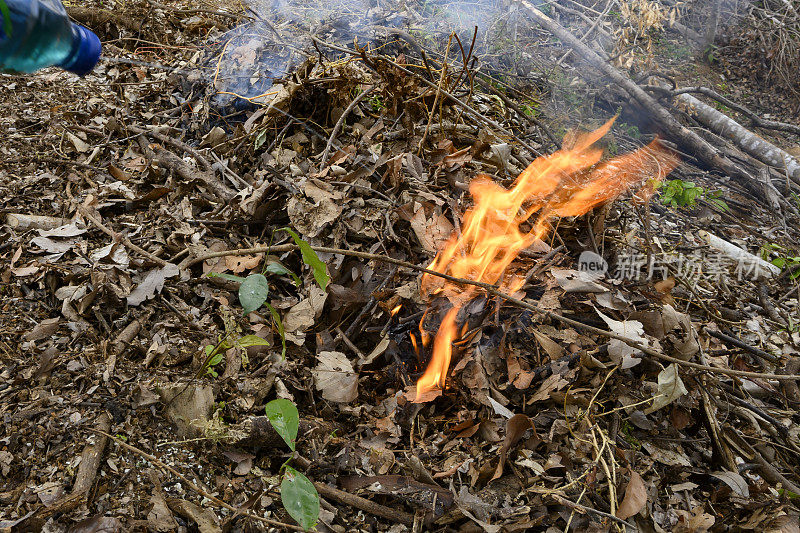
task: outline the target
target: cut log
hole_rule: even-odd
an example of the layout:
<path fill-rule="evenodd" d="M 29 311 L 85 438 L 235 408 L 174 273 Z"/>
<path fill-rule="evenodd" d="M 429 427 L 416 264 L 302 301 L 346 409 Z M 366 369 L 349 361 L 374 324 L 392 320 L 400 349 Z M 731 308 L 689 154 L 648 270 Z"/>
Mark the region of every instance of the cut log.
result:
<path fill-rule="evenodd" d="M 683 105 L 685 111 L 714 133 L 730 140 L 743 151 L 766 165 L 779 169 L 787 174 L 793 182 L 800 184 L 800 162 L 788 153 L 748 130 L 726 115 L 689 94 L 679 94 L 676 99 Z"/>

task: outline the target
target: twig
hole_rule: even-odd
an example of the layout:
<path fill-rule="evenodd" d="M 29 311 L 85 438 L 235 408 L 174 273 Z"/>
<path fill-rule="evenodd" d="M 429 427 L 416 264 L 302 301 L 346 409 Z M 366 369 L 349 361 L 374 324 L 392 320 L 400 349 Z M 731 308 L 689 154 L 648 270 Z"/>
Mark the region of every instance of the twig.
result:
<path fill-rule="evenodd" d="M 414 516 L 394 508 L 387 507 L 367 499 L 329 486 L 319 482 L 314 482 L 314 486 L 320 494 L 325 497 L 356 508 L 376 516 L 384 518 L 393 522 L 400 523 L 409 527 L 413 525 L 414 521 Z"/>
<path fill-rule="evenodd" d="M 341 339 L 354 353 L 360 360 L 366 359 L 364 354 L 349 338 L 341 329 L 340 327 L 336 327 L 335 330 L 337 333 L 337 339 Z"/>
<path fill-rule="evenodd" d="M 488 90 L 500 98 L 505 104 L 516 112 L 520 117 L 541 130 L 548 137 L 555 147 L 560 148 L 561 143 L 557 136 L 541 121 L 537 118 L 526 114 L 517 104 L 502 92 L 482 78 L 475 76 L 475 82 L 484 89 Z"/>
<path fill-rule="evenodd" d="M 179 140 L 151 130 L 132 125 L 125 125 L 125 127 L 135 133 L 148 135 L 159 141 L 169 144 L 183 151 L 192 155 L 200 164 L 205 170 L 212 170 L 212 164 L 196 149 Z"/>
<path fill-rule="evenodd" d="M 377 303 L 377 299 L 374 295 L 384 289 L 384 288 L 392 278 L 393 279 L 397 272 L 399 266 L 395 266 L 380 284 L 372 291 L 372 295 L 367 303 L 352 322 L 345 332 L 343 336 L 349 337 L 353 335 L 355 331 L 360 325 L 362 318 L 372 311 Z"/>
<path fill-rule="evenodd" d="M 153 0 L 147 0 L 149 4 L 155 7 L 166 10 L 179 15 L 201 14 L 205 14 L 223 17 L 238 21 L 242 18 L 249 18 L 242 14 L 235 14 L 221 11 L 217 11 L 206 9 L 180 9 L 162 4 Z"/>
<path fill-rule="evenodd" d="M 598 16 L 594 22 L 581 38 L 580 41 L 585 41 L 598 26 L 601 21 L 603 20 L 610 10 L 615 3 L 611 0 L 607 5 L 603 12 Z M 572 49 L 568 49 L 556 63 L 559 67 L 565 61 L 572 51 Z M 606 31 L 606 36 L 610 35 Z"/>
<path fill-rule="evenodd" d="M 441 94 L 463 109 L 479 121 L 491 127 L 515 140 L 527 149 L 533 154 L 540 156 L 539 151 L 507 129 L 495 121 L 484 116 L 478 111 L 453 95 L 449 92 L 442 89 Z M 437 84 L 418 74 L 389 59 L 384 57 L 383 60 L 390 64 L 395 68 L 419 80 L 424 84 L 433 89 L 437 89 Z M 311 39 L 321 45 L 348 54 L 360 56 L 359 52 L 323 41 L 311 35 Z"/>
<path fill-rule="evenodd" d="M 103 232 L 112 237 L 115 241 L 122 242 L 126 247 L 148 259 L 162 267 L 166 266 L 168 263 L 167 261 L 158 257 L 134 244 L 126 237 L 113 231 L 113 230 L 104 225 L 98 218 L 94 216 L 88 208 L 81 206 L 78 209 L 82 215 L 86 217 L 90 222 Z"/>
<path fill-rule="evenodd" d="M 602 516 L 627 527 L 635 530 L 635 527 L 629 523 L 611 514 L 571 501 L 557 494 L 550 495 L 558 502 L 568 507 L 582 511 Z"/>
<path fill-rule="evenodd" d="M 785 425 L 763 410 L 740 397 L 741 393 L 726 383 L 720 383 L 720 386 L 729 393 L 728 398 L 732 399 L 738 405 L 747 409 L 757 415 L 770 424 L 785 438 L 789 445 L 792 445 L 790 431 Z"/>
<path fill-rule="evenodd" d="M 427 138 L 436 110 L 439 105 L 442 92 L 444 88 L 447 75 L 448 60 L 448 56 L 454 33 L 451 33 L 450 36 L 445 53 L 444 58 L 441 64 L 441 69 L 439 81 L 437 85 L 434 102 L 431 108 L 424 132 L 418 144 L 417 154 L 419 155 L 423 149 L 424 143 Z"/>
<path fill-rule="evenodd" d="M 482 114 L 444 89 L 440 89 L 441 94 L 476 118 L 477 120 L 490 126 L 510 137 L 537 156 L 543 155 L 538 150 L 498 123 Z M 429 81 L 423 77 L 387 58 L 382 58 L 396 68 L 416 78 L 433 89 L 438 89 L 437 85 Z"/>
<path fill-rule="evenodd" d="M 112 440 L 118 445 L 144 458 L 157 467 L 174 475 L 186 484 L 193 491 L 217 505 L 245 517 L 265 523 L 274 527 L 278 527 L 298 531 L 305 531 L 300 526 L 281 522 L 262 517 L 260 516 L 233 506 L 207 492 L 172 467 L 164 463 L 157 458 L 140 449 L 133 446 L 103 431 L 95 429 L 90 429 L 90 431 L 103 435 Z"/>
<path fill-rule="evenodd" d="M 683 366 L 713 373 L 746 378 L 782 380 L 787 381 L 800 380 L 800 375 L 771 374 L 720 368 L 686 361 L 666 355 L 629 338 L 563 316 L 501 292 L 496 286 L 483 282 L 460 278 L 425 268 L 409 262 L 382 255 L 350 250 L 316 246 L 310 247 L 317 252 L 336 254 L 386 262 L 442 278 L 455 283 L 480 287 L 490 294 L 501 298 L 509 303 L 594 334 L 621 341 L 652 357 Z M 256 253 L 276 253 L 297 250 L 299 246 L 292 244 L 283 244 L 270 247 L 264 246 L 207 253 L 184 261 L 178 267 L 183 270 L 208 259 L 233 255 L 248 255 Z"/>
<path fill-rule="evenodd" d="M 772 363 L 779 363 L 779 358 L 759 348 L 750 345 L 737 338 L 730 336 L 726 334 L 708 329 L 706 329 L 706 333 L 720 340 L 724 341 Z"/>
<path fill-rule="evenodd" d="M 323 167 L 328 159 L 328 155 L 333 144 L 335 138 L 338 134 L 347 117 L 354 108 L 368 95 L 376 88 L 377 84 L 375 84 L 370 86 L 354 98 L 339 118 L 333 129 L 329 137 L 321 158 L 320 163 Z"/>

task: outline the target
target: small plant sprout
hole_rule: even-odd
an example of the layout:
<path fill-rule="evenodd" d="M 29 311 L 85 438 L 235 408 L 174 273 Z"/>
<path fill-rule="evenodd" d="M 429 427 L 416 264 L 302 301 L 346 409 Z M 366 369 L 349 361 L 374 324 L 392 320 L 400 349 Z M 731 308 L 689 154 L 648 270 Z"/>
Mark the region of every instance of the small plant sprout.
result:
<path fill-rule="evenodd" d="M 282 358 L 286 353 L 286 346 L 285 333 L 279 313 L 267 300 L 270 288 L 266 274 L 285 275 L 290 276 L 299 288 L 302 282 L 298 276 L 278 261 L 271 260 L 266 262 L 261 273 L 256 273 L 243 277 L 229 274 L 209 273 L 209 277 L 220 277 L 227 280 L 240 283 L 238 295 L 245 315 L 255 312 L 263 306 L 267 307 L 273 320 L 282 342 Z M 284 228 L 280 230 L 289 233 L 301 252 L 303 263 L 310 267 L 316 282 L 322 290 L 325 290 L 330 279 L 328 275 L 325 263 L 321 261 L 309 244 L 290 228 Z M 215 357 L 210 355 L 207 346 L 207 357 Z M 216 363 L 217 365 L 221 360 L 221 353 Z"/>
<path fill-rule="evenodd" d="M 318 520 L 320 505 L 318 492 L 311 481 L 304 474 L 287 465 L 293 458 L 296 447 L 296 440 L 299 429 L 299 413 L 294 403 L 285 399 L 276 399 L 269 402 L 266 406 L 266 415 L 275 430 L 285 442 L 292 452 L 289 458 L 280 467 L 283 473 L 280 489 L 281 500 L 284 507 L 291 517 L 306 530 L 313 528 Z"/>
<path fill-rule="evenodd" d="M 698 186 L 693 182 L 676 179 L 666 180 L 662 185 L 661 198 L 663 204 L 675 208 L 686 208 L 691 210 L 695 208 L 698 200 L 702 199 L 724 211 L 730 210 L 727 205 L 720 197 L 722 192 L 718 191 L 708 191 L 702 187 Z"/>

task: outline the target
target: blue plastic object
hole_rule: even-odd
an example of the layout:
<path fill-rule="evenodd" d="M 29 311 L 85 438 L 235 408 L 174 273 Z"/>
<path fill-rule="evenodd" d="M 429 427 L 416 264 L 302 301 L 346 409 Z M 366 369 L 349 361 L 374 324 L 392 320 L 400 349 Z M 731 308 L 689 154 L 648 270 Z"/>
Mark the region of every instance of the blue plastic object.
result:
<path fill-rule="evenodd" d="M 0 70 L 29 73 L 45 67 L 56 66 L 82 76 L 91 71 L 99 60 L 101 49 L 99 38 L 91 31 L 70 21 L 63 5 L 57 0 L 1 0 L 8 8 L 0 10 Z"/>

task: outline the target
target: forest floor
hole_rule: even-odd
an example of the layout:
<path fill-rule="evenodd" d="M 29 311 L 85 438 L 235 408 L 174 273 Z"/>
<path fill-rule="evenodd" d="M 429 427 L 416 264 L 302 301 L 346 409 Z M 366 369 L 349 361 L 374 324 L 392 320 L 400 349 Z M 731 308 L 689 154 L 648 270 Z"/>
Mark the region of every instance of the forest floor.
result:
<path fill-rule="evenodd" d="M 709 130 L 669 97 L 658 100 L 674 117 L 754 176 L 752 184 L 708 166 L 615 84 L 524 14 L 499 2 L 424 2 L 392 11 L 360 1 L 242 6 L 136 0 L 68 6 L 71 16 L 101 36 L 105 57 L 84 79 L 51 68 L 32 75 L 0 74 L 0 433 L 0 531 L 268 531 L 297 529 L 312 508 L 317 531 L 761 531 L 800 532 L 800 380 L 800 188 L 787 171 L 768 169 Z M 563 2 L 540 7 L 594 49 L 605 49 L 617 69 L 642 86 L 707 87 L 766 119 L 797 128 L 754 130 L 790 155 L 800 156 L 800 99 L 748 45 L 748 17 L 724 12 L 713 57 L 669 25 L 669 2 Z M 523 234 L 540 230 L 493 277 L 474 274 L 501 264 L 500 252 L 482 266 L 459 270 L 453 264 L 514 218 Z M 532 160 L 541 190 L 482 225 L 472 242 L 471 205 L 501 206 L 478 189 L 510 190 Z M 442 345 L 453 351 L 445 386 L 418 393 L 417 382 Z M 300 413 L 294 453 L 275 424 L 275 399 L 288 400 Z M 285 492 L 295 470 L 313 481 L 321 506 Z M 706 11 L 690 3 L 677 19 L 701 32 Z M 581 140 L 617 116 L 595 153 Z M 720 102 L 705 102 L 751 129 L 747 115 Z M 455 242 L 454 263 L 433 260 Z M 600 273 L 586 260 L 602 257 Z"/>

